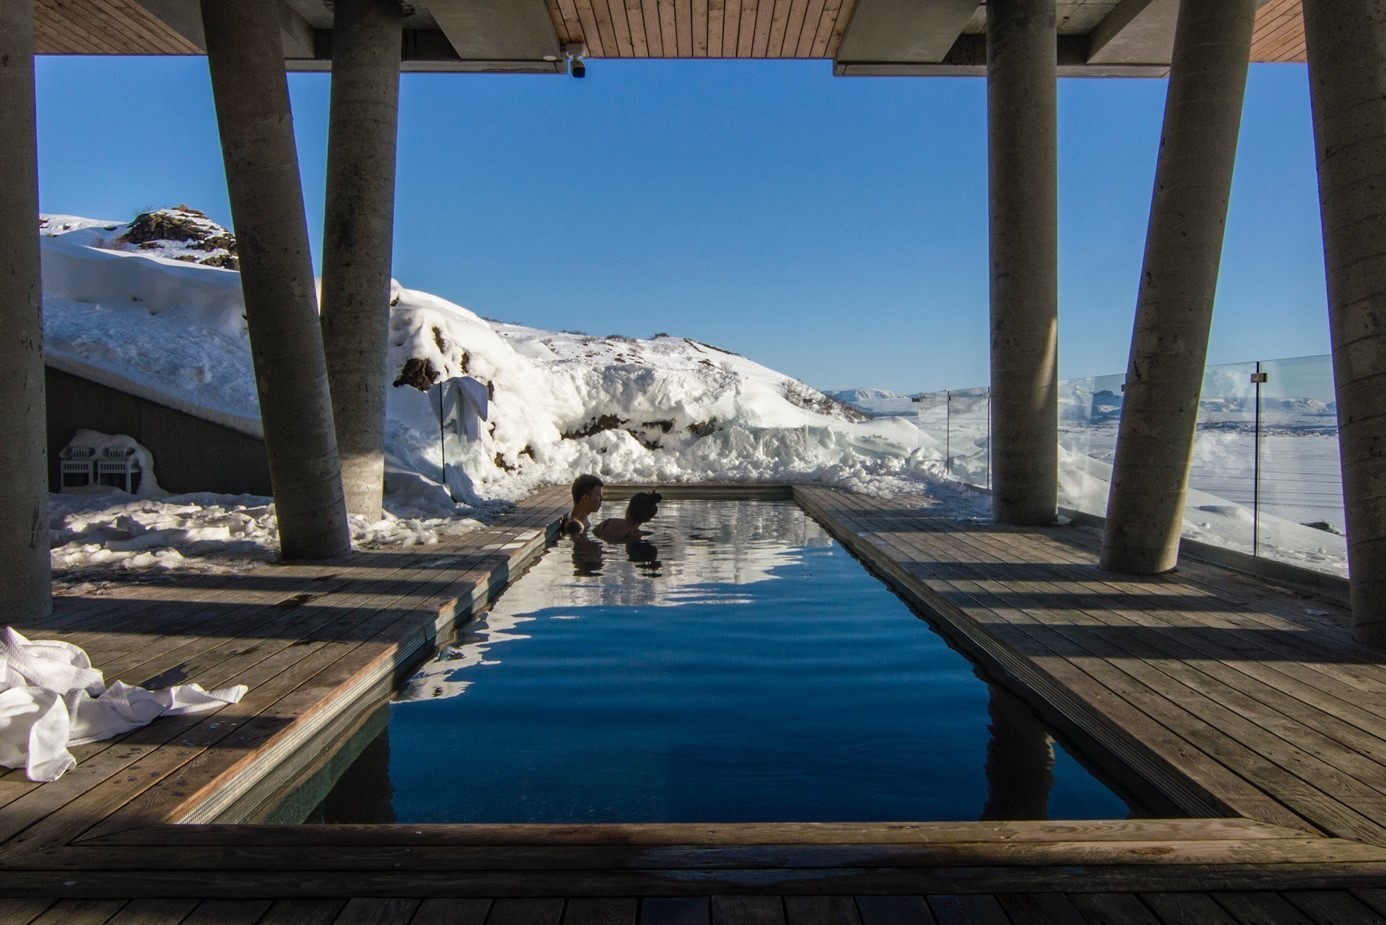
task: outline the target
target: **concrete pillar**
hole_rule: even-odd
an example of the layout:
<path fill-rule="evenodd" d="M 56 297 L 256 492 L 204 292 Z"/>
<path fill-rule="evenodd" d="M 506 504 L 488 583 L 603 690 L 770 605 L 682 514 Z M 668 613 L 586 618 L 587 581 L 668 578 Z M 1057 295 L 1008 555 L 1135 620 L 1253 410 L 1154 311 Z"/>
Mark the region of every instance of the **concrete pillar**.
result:
<path fill-rule="evenodd" d="M 1176 565 L 1185 497 L 1247 73 L 1256 0 L 1183 0 L 1180 6 L 1141 279 L 1101 555 L 1103 568 L 1135 574 L 1157 574 Z"/>
<path fill-rule="evenodd" d="M 991 0 L 987 7 L 988 141 L 990 221 L 990 261 L 993 515 L 998 523 L 1030 525 L 1053 524 L 1057 509 L 1057 44 L 1054 0 Z"/>
<path fill-rule="evenodd" d="M 343 496 L 278 20 L 274 6 L 255 0 L 201 0 L 202 17 L 231 205 L 241 262 L 241 277 L 268 459 L 283 553 L 286 558 L 327 558 L 350 550 L 350 536 Z"/>
<path fill-rule="evenodd" d="M 0 563 L 0 600 L 5 603 L 5 622 L 23 623 L 51 612 L 45 416 L 45 393 L 40 294 L 40 262 L 37 232 L 38 195 L 34 79 L 34 38 L 31 0 L 0 0 Z"/>
<path fill-rule="evenodd" d="M 1386 214 L 1386 6 L 1377 0 L 1305 0 L 1303 8 L 1318 169 L 1348 546 L 1351 604 L 1356 638 L 1375 646 L 1386 646 L 1386 391 L 1386 225 L 1381 218 Z"/>
<path fill-rule="evenodd" d="M 337 0 L 335 5 L 332 76 L 323 249 L 322 328 L 347 510 L 374 520 L 381 516 L 390 280 L 392 253 L 400 51 L 403 13 L 399 0 Z"/>

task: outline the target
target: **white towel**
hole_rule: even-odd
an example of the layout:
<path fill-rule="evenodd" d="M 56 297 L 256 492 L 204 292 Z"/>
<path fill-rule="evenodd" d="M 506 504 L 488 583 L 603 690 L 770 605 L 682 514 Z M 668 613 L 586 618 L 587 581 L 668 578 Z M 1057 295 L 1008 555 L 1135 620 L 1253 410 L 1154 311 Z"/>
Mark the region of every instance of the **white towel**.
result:
<path fill-rule="evenodd" d="M 486 385 L 473 377 L 467 376 L 458 380 L 462 413 L 461 418 L 464 432 L 468 441 L 473 442 L 478 439 L 480 422 L 488 419 L 489 409 L 488 404 L 489 392 Z"/>
<path fill-rule="evenodd" d="M 30 781 L 54 781 L 77 764 L 67 747 L 105 739 L 148 724 L 159 716 L 204 711 L 240 701 L 248 689 L 242 684 L 207 692 L 197 684 L 178 685 L 158 692 L 115 682 L 107 689 L 101 672 L 93 668 L 87 655 L 81 648 L 61 641 L 31 641 L 8 626 L 0 634 L 0 766 L 12 768 L 24 766 Z"/>

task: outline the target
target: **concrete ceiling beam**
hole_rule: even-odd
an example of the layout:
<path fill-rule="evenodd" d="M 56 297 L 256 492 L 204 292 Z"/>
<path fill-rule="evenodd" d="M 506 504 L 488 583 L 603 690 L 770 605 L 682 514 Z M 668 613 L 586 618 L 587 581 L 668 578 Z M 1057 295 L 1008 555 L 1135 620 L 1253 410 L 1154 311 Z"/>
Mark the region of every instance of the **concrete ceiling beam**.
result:
<path fill-rule="evenodd" d="M 138 0 L 138 5 L 170 29 L 201 50 L 206 49 L 201 10 L 198 0 Z M 315 53 L 315 27 L 294 4 L 286 2 L 278 4 L 280 31 L 286 58 L 313 58 Z M 326 12 L 320 1 L 316 6 Z"/>
<path fill-rule="evenodd" d="M 1168 65 L 1172 57 L 1180 0 L 1123 0 L 1088 36 L 1088 63 L 1092 65 Z M 1270 0 L 1256 0 L 1255 5 L 1258 9 Z"/>
<path fill-rule="evenodd" d="M 1172 56 L 1176 21 L 1178 17 L 1179 0 L 1123 0 L 1123 2 L 1104 18 L 1088 37 L 1088 61 L 1093 64 L 1168 64 Z"/>
<path fill-rule="evenodd" d="M 452 47 L 459 65 L 469 62 L 479 66 L 470 69 L 485 69 L 486 63 L 495 63 L 501 70 L 520 70 L 523 63 L 531 62 L 531 70 L 558 72 L 563 64 L 563 51 L 544 0 L 416 0 L 415 5 L 425 8 Z"/>
<path fill-rule="evenodd" d="M 914 0 L 858 0 L 840 46 L 835 64 L 838 69 L 867 64 L 937 64 L 943 62 L 980 4 L 977 0 L 934 0 L 928 4 Z"/>
<path fill-rule="evenodd" d="M 205 52 L 206 46 L 199 0 L 138 0 L 137 5 L 196 47 Z"/>

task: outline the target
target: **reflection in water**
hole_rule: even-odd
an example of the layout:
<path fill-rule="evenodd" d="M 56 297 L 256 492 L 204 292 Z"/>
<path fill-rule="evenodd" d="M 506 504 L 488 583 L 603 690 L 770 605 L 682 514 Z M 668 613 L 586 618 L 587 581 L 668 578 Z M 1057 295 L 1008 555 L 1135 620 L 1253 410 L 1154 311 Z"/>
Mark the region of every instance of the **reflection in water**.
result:
<path fill-rule="evenodd" d="M 357 823 L 395 823 L 396 819 L 392 803 L 394 792 L 389 779 L 390 753 L 389 725 L 373 737 L 318 806 L 313 809 L 304 821 L 308 823 L 329 823 L 339 819 L 348 818 Z"/>
<path fill-rule="evenodd" d="M 665 506 L 647 541 L 608 550 L 599 570 L 575 570 L 573 551 L 560 546 L 543 558 L 410 682 L 391 708 L 390 774 L 394 811 L 400 822 L 689 822 L 951 820 L 1007 817 L 1116 818 L 1130 810 L 1049 741 L 1014 697 L 979 681 L 972 667 L 792 504 L 679 502 Z"/>
<path fill-rule="evenodd" d="M 577 619 L 585 608 L 747 603 L 751 600 L 736 587 L 783 578 L 783 567 L 802 562 L 804 550 L 827 548 L 832 542 L 826 531 L 791 502 L 721 503 L 666 501 L 648 536 L 625 546 L 627 566 L 604 565 L 605 544 L 584 534 L 561 538 L 555 553 L 569 546 L 569 556 L 546 555 L 525 574 L 524 580 L 507 589 L 488 614 L 460 629 L 456 640 L 413 674 L 395 698 L 395 702 L 449 698 L 462 693 L 473 683 L 465 669 L 500 661 L 490 650 L 498 643 L 530 637 L 511 632 L 517 625 L 537 619 Z"/>
<path fill-rule="evenodd" d="M 990 739 L 986 751 L 987 798 L 980 820 L 1040 820 L 1049 818 L 1049 798 L 1052 787 L 1055 757 L 1052 741 L 1025 702 L 999 685 L 988 684 L 990 697 L 988 706 Z"/>
<path fill-rule="evenodd" d="M 569 541 L 572 547 L 573 576 L 578 577 L 598 577 L 602 574 L 603 551 L 603 544 L 584 534 L 578 534 L 570 537 Z"/>
<path fill-rule="evenodd" d="M 641 539 L 626 544 L 627 560 L 640 566 L 637 573 L 647 577 L 656 578 L 662 575 L 658 549 L 655 544 L 647 540 Z"/>

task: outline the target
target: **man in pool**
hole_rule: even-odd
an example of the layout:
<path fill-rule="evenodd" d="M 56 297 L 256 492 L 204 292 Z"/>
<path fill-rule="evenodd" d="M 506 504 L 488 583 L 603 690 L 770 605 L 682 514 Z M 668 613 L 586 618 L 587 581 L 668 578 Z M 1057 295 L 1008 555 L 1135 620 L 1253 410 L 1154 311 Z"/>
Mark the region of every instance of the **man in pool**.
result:
<path fill-rule="evenodd" d="M 564 516 L 560 522 L 560 531 L 569 534 L 585 534 L 590 528 L 589 517 L 600 509 L 602 503 L 604 482 L 595 475 L 583 474 L 575 479 L 571 488 L 573 506 L 570 512 Z"/>

